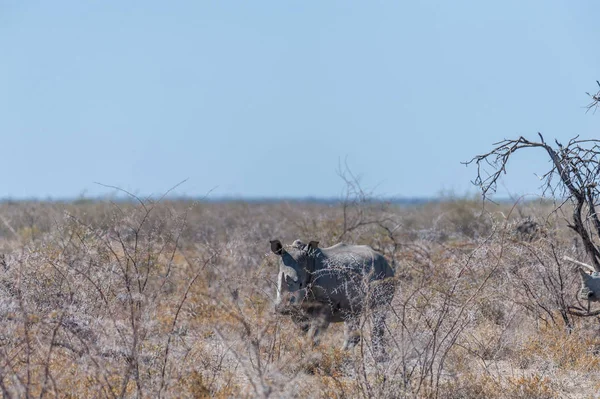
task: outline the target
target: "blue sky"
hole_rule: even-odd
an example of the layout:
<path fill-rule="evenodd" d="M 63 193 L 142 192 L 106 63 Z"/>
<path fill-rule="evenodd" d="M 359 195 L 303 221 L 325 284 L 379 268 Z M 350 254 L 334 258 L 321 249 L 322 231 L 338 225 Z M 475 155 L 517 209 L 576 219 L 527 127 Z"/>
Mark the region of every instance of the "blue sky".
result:
<path fill-rule="evenodd" d="M 539 130 L 549 139 L 565 140 L 579 133 L 584 138 L 595 138 L 600 116 L 585 112 L 586 91 L 595 91 L 600 74 L 598 48 L 600 3 L 592 1 L 420 1 L 76 1 L 0 1 L 0 132 L 3 168 L 0 198 L 99 196 L 113 192 L 93 182 L 117 186 L 144 195 L 158 195 L 185 178 L 190 178 L 175 194 L 197 196 L 213 190 L 210 196 L 327 197 L 339 195 L 344 185 L 335 172 L 344 159 L 366 187 L 383 196 L 419 197 L 451 192 L 461 195 L 471 191 L 476 169 L 460 164 L 503 138 L 524 135 L 535 139 Z M 539 151 L 514 157 L 499 193 L 516 195 L 539 192 L 536 174 L 548 171 L 548 159 Z"/>

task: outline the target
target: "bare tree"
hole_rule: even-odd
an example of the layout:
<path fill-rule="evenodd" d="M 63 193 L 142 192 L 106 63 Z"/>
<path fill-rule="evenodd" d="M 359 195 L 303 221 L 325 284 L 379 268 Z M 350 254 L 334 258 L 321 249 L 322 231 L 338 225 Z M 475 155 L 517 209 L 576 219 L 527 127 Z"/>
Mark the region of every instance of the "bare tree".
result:
<path fill-rule="evenodd" d="M 591 109 L 594 109 L 594 112 L 600 105 L 600 88 L 595 94 L 585 93 L 591 98 L 591 102 L 587 105 L 588 111 Z M 600 87 L 600 82 L 596 80 L 597 85 Z"/>
<path fill-rule="evenodd" d="M 542 176 L 544 195 L 548 192 L 562 201 L 558 206 L 559 209 L 569 201 L 573 206 L 572 216 L 567 225 L 578 234 L 582 240 L 585 249 L 595 269 L 600 272 L 600 247 L 597 242 L 600 235 L 600 220 L 596 210 L 600 195 L 599 183 L 600 163 L 600 140 L 593 139 L 587 140 L 582 140 L 577 136 L 564 145 L 555 140 L 556 147 L 552 146 L 545 141 L 541 133 L 538 133 L 541 141 L 531 141 L 522 137 L 515 139 L 506 139 L 494 144 L 492 151 L 475 157 L 464 163 L 468 165 L 473 163 L 477 165 L 477 177 L 473 183 L 481 188 L 484 198 L 495 192 L 498 180 L 502 174 L 506 172 L 509 159 L 515 152 L 526 149 L 539 148 L 546 151 L 552 162 L 552 168 Z M 486 173 L 485 165 L 492 166 L 492 173 Z"/>
<path fill-rule="evenodd" d="M 339 165 L 337 173 L 344 183 L 344 187 L 340 204 L 343 214 L 343 224 L 340 239 L 344 239 L 348 233 L 365 226 L 380 224 L 384 222 L 379 214 L 373 215 L 373 205 L 375 204 L 373 192 L 366 191 L 362 185 L 359 177 L 354 174 L 350 169 L 346 161 L 343 168 Z"/>

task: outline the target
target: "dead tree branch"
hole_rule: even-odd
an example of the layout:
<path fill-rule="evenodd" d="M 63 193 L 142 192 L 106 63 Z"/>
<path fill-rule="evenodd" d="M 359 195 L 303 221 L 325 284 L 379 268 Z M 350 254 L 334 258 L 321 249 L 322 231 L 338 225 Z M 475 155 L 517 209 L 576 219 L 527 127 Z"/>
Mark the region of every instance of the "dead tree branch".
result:
<path fill-rule="evenodd" d="M 484 199 L 488 197 L 495 192 L 499 178 L 502 174 L 506 174 L 508 162 L 513 154 L 524 149 L 539 148 L 544 150 L 553 162 L 550 170 L 542 176 L 544 193 L 549 192 L 554 196 L 562 197 L 573 204 L 572 219 L 569 223 L 569 227 L 575 231 L 581 238 L 595 270 L 600 271 L 600 247 L 597 242 L 600 235 L 600 220 L 596 211 L 600 194 L 599 184 L 600 164 L 600 140 L 582 140 L 577 136 L 573 138 L 564 146 L 556 140 L 556 147 L 549 145 L 544 139 L 539 132 L 540 141 L 531 141 L 521 136 L 517 139 L 507 139 L 494 144 L 494 148 L 490 152 L 476 156 L 463 164 L 477 164 L 477 176 L 473 183 L 481 189 Z M 492 167 L 492 174 L 486 171 L 485 166 Z M 554 176 L 558 176 L 558 181 L 553 181 Z"/>
<path fill-rule="evenodd" d="M 591 99 L 591 101 L 586 107 L 588 111 L 592 109 L 596 110 L 600 105 L 600 89 L 594 94 L 586 93 Z M 596 80 L 597 85 L 600 87 L 600 82 Z"/>

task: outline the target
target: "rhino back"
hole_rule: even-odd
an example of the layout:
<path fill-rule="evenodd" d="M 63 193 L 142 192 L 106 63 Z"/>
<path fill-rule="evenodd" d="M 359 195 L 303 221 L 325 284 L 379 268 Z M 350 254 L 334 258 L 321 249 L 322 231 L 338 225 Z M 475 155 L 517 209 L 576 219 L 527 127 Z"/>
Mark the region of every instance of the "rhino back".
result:
<path fill-rule="evenodd" d="M 315 270 L 334 268 L 350 269 L 356 272 L 364 272 L 369 273 L 373 267 L 374 271 L 371 280 L 381 279 L 394 276 L 394 272 L 383 255 L 366 245 L 348 245 L 343 243 L 339 243 L 331 247 L 322 249 L 315 266 Z"/>
<path fill-rule="evenodd" d="M 365 275 L 369 275 L 369 281 L 380 280 L 394 276 L 394 271 L 383 256 L 368 246 L 345 245 L 341 243 L 331 247 L 322 249 L 318 255 L 313 274 L 313 290 L 316 300 L 329 303 L 333 307 L 332 311 L 334 315 L 341 311 L 361 312 L 365 289 L 363 285 Z M 387 297 L 393 296 L 393 288 L 390 288 Z"/>

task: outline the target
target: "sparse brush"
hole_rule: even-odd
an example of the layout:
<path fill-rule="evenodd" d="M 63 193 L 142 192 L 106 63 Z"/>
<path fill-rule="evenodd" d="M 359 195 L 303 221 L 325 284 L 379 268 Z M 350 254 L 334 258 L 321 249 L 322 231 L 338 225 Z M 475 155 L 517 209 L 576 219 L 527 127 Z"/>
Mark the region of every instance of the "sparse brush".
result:
<path fill-rule="evenodd" d="M 574 319 L 562 310 L 576 304 L 577 277 L 559 259 L 574 248 L 571 234 L 557 221 L 542 222 L 551 234 L 530 240 L 511 233 L 520 221 L 509 206 L 500 205 L 483 215 L 478 204 L 469 200 L 404 208 L 351 200 L 346 207 L 314 204 L 193 203 L 186 201 L 136 201 L 124 202 L 0 204 L 0 250 L 0 389 L 5 397 L 328 397 L 349 398 L 568 397 L 578 388 L 594 393 L 593 380 L 599 378 L 598 346 L 592 319 Z M 385 255 L 396 270 L 397 289 L 387 313 L 383 346 L 389 356 L 385 362 L 373 362 L 368 313 L 362 316 L 359 331 L 363 342 L 349 352 L 340 350 L 342 326 L 331 326 L 316 347 L 307 342 L 300 327 L 274 312 L 278 266 L 267 244 L 274 235 L 289 243 L 298 238 L 315 237 L 330 246 L 341 238 L 348 243 L 369 244 Z M 548 205 L 528 205 L 532 215 L 543 215 Z"/>

